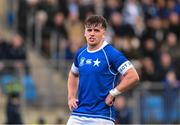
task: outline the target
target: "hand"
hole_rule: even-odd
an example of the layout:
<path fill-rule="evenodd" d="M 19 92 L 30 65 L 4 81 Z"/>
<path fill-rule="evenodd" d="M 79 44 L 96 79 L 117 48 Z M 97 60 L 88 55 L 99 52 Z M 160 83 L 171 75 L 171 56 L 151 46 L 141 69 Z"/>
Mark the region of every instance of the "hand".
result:
<path fill-rule="evenodd" d="M 78 99 L 74 98 L 68 100 L 68 104 L 70 111 L 72 111 L 78 107 Z"/>
<path fill-rule="evenodd" d="M 108 106 L 112 106 L 114 101 L 114 97 L 109 93 L 105 100 L 105 102 Z"/>

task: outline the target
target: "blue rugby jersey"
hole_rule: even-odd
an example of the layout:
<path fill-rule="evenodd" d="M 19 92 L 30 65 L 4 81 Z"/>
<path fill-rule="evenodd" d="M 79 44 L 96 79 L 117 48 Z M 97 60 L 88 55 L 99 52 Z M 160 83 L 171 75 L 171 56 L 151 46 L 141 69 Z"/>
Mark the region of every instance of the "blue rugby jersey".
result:
<path fill-rule="evenodd" d="M 93 51 L 89 51 L 86 45 L 85 47 L 84 47 L 80 49 L 79 50 L 76 55 L 74 61 L 73 65 L 72 63 L 71 71 L 76 74 L 79 74 L 78 98 L 79 102 L 78 103 L 78 108 L 73 110 L 72 115 L 88 117 L 95 118 L 101 118 L 110 120 L 114 121 L 115 115 L 115 110 L 113 106 L 109 106 L 105 104 L 105 99 L 111 89 L 113 89 L 117 84 L 119 77 L 119 73 L 122 75 L 129 69 L 133 67 L 133 66 L 130 61 L 128 61 L 126 57 L 120 52 L 114 48 L 109 44 L 105 41 L 104 41 L 102 46 L 97 50 Z"/>

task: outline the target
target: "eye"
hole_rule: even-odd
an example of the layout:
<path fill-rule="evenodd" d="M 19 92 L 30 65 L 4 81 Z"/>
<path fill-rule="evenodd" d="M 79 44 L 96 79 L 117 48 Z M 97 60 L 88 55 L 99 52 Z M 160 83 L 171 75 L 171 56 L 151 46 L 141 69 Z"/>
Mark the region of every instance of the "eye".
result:
<path fill-rule="evenodd" d="M 98 29 L 94 29 L 95 32 L 100 32 L 100 30 Z"/>
<path fill-rule="evenodd" d="M 91 29 L 87 29 L 88 32 L 91 32 L 93 30 Z"/>

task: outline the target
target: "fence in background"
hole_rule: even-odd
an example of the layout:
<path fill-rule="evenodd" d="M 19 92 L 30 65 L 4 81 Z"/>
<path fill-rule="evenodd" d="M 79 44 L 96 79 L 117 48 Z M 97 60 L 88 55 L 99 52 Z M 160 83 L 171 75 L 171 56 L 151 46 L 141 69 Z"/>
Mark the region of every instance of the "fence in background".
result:
<path fill-rule="evenodd" d="M 65 99 L 62 100 L 62 91 L 66 97 L 67 92 L 66 83 L 58 83 L 55 79 L 55 74 L 53 73 L 58 71 L 54 70 L 45 70 L 44 71 L 45 67 L 36 67 L 36 71 L 35 69 L 34 72 L 38 73 L 34 75 L 31 70 L 32 70 L 30 66 L 29 67 L 23 62 L 13 62 L 13 64 L 11 60 L 11 63 L 4 63 L 4 70 L 0 69 L 0 82 L 1 92 L 4 96 L 14 91 L 21 93 L 22 97 L 22 108 L 27 109 L 31 107 L 42 107 L 38 110 L 42 109 L 53 109 L 56 107 L 64 108 L 65 105 L 62 105 L 61 100 L 66 104 Z M 127 92 L 128 106 L 132 111 L 132 123 L 138 123 L 136 124 L 143 123 L 147 124 L 158 123 L 180 123 L 179 118 L 180 120 L 180 97 L 179 90 L 176 90 L 178 95 L 174 95 L 174 93 L 169 93 L 164 88 L 162 83 L 144 82 L 146 83 L 141 83 L 134 89 Z M 2 108 L 6 106 L 1 104 Z M 67 73 L 63 75 L 67 77 Z M 48 72 L 43 74 L 42 72 Z M 66 109 L 68 113 L 67 105 Z M 2 61 L 1 66 L 2 68 Z"/>

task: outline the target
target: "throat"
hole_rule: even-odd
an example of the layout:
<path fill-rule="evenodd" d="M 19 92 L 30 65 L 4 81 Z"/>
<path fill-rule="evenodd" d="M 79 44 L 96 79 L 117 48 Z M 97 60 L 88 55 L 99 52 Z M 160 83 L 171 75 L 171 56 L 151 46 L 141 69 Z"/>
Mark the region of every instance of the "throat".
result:
<path fill-rule="evenodd" d="M 103 43 L 103 42 L 98 43 L 100 44 L 94 45 L 88 45 L 88 50 L 91 51 L 95 51 L 101 48 L 101 47 Z"/>

